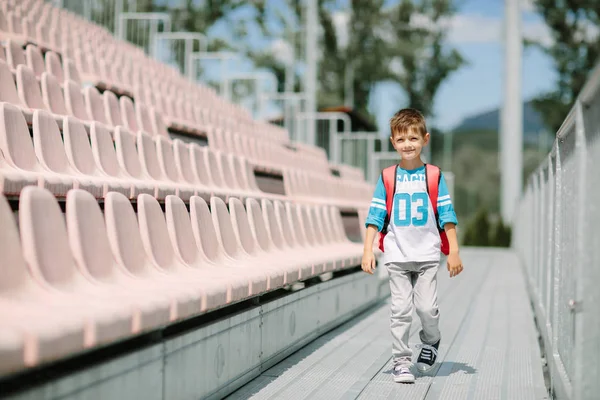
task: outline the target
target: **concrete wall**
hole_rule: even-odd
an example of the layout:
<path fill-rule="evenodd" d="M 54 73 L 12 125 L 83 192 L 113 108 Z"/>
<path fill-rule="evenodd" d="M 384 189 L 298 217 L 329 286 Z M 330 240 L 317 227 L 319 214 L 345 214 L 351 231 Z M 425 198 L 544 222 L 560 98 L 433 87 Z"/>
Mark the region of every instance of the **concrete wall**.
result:
<path fill-rule="evenodd" d="M 37 399 L 120 399 L 168 400 L 177 399 L 219 399 L 237 389 L 270 367 L 324 333 L 346 321 L 389 295 L 389 286 L 381 270 L 379 276 L 372 276 L 361 273 L 355 273 L 327 281 L 250 309 L 146 348 L 59 379 L 9 398 L 14 400 Z"/>

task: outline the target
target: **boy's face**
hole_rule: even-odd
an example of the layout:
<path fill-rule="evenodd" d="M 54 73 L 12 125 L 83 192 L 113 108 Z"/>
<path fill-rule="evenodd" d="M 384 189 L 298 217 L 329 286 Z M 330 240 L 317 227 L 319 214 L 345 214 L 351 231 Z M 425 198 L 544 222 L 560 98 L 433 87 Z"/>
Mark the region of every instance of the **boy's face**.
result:
<path fill-rule="evenodd" d="M 393 132 L 390 139 L 394 148 L 400 155 L 402 159 L 407 161 L 419 158 L 423 147 L 427 145 L 429 140 L 430 135 L 427 133 L 423 136 L 417 132 L 410 131 L 403 133 Z"/>

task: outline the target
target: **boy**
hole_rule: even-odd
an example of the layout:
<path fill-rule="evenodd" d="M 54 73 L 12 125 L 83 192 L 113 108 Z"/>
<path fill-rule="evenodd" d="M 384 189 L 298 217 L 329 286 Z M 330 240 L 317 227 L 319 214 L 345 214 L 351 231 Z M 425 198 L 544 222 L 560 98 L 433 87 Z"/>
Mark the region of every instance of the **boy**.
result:
<path fill-rule="evenodd" d="M 425 172 L 426 168 L 420 157 L 423 147 L 427 145 L 430 138 L 423 115 L 416 109 L 402 109 L 395 114 L 390 121 L 392 145 L 401 157 L 396 176 L 396 193 L 387 194 L 381 175 L 376 186 L 366 223 L 367 228 L 362 265 L 363 271 L 372 274 L 375 269 L 375 258 L 373 252 L 373 243 L 377 232 L 381 232 L 387 217 L 386 196 L 393 196 L 392 210 L 383 243 L 381 262 L 389 271 L 392 302 L 391 307 L 391 331 L 392 335 L 393 377 L 395 382 L 414 383 L 415 378 L 410 369 L 412 354 L 408 341 L 413 309 L 413 304 L 422 323 L 420 353 L 416 365 L 418 370 L 424 373 L 432 369 L 436 361 L 440 340 L 438 324 L 439 315 L 437 301 L 437 273 L 440 260 L 441 239 L 432 205 L 428 195 Z M 439 227 L 446 232 L 449 246 L 447 265 L 451 277 L 458 275 L 463 269 L 460 257 L 455 227 L 457 220 L 443 175 L 440 175 L 437 205 Z"/>

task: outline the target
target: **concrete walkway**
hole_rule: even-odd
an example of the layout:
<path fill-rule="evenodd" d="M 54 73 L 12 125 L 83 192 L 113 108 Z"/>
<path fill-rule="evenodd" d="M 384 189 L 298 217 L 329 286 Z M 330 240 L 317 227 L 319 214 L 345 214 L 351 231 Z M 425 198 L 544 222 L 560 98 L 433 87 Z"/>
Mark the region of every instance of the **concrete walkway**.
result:
<path fill-rule="evenodd" d="M 461 252 L 465 269 L 460 276 L 450 279 L 444 265 L 439 272 L 439 298 L 442 339 L 437 367 L 426 376 L 415 373 L 416 383 L 411 385 L 394 383 L 391 374 L 391 338 L 389 330 L 389 301 L 321 337 L 270 369 L 228 397 L 232 400 L 251 399 L 259 400 L 268 399 L 326 399 L 454 399 L 493 400 L 548 399 L 542 372 L 542 364 L 533 317 L 523 275 L 516 256 L 510 250 L 466 249 Z M 420 326 L 416 313 L 411 332 L 411 346 L 417 345 Z"/>

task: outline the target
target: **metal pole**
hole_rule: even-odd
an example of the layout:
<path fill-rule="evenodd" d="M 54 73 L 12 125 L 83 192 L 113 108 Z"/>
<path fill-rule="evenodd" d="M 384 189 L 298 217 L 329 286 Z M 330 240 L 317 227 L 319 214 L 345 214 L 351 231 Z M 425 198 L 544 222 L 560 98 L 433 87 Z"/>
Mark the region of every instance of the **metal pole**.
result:
<path fill-rule="evenodd" d="M 521 21 L 519 0 L 505 0 L 505 40 L 504 103 L 501 119 L 500 148 L 501 194 L 501 214 L 505 222 L 512 223 L 516 205 L 522 189 L 523 139 L 521 85 L 522 49 Z"/>
<path fill-rule="evenodd" d="M 307 0 L 306 25 L 306 44 L 305 42 L 306 55 L 305 91 L 307 95 L 306 110 L 307 113 L 313 113 L 317 111 L 316 103 L 317 81 L 317 48 L 318 44 L 317 37 L 318 15 L 317 10 L 317 0 Z M 315 144 L 315 120 L 311 120 L 307 125 L 308 144 Z"/>

